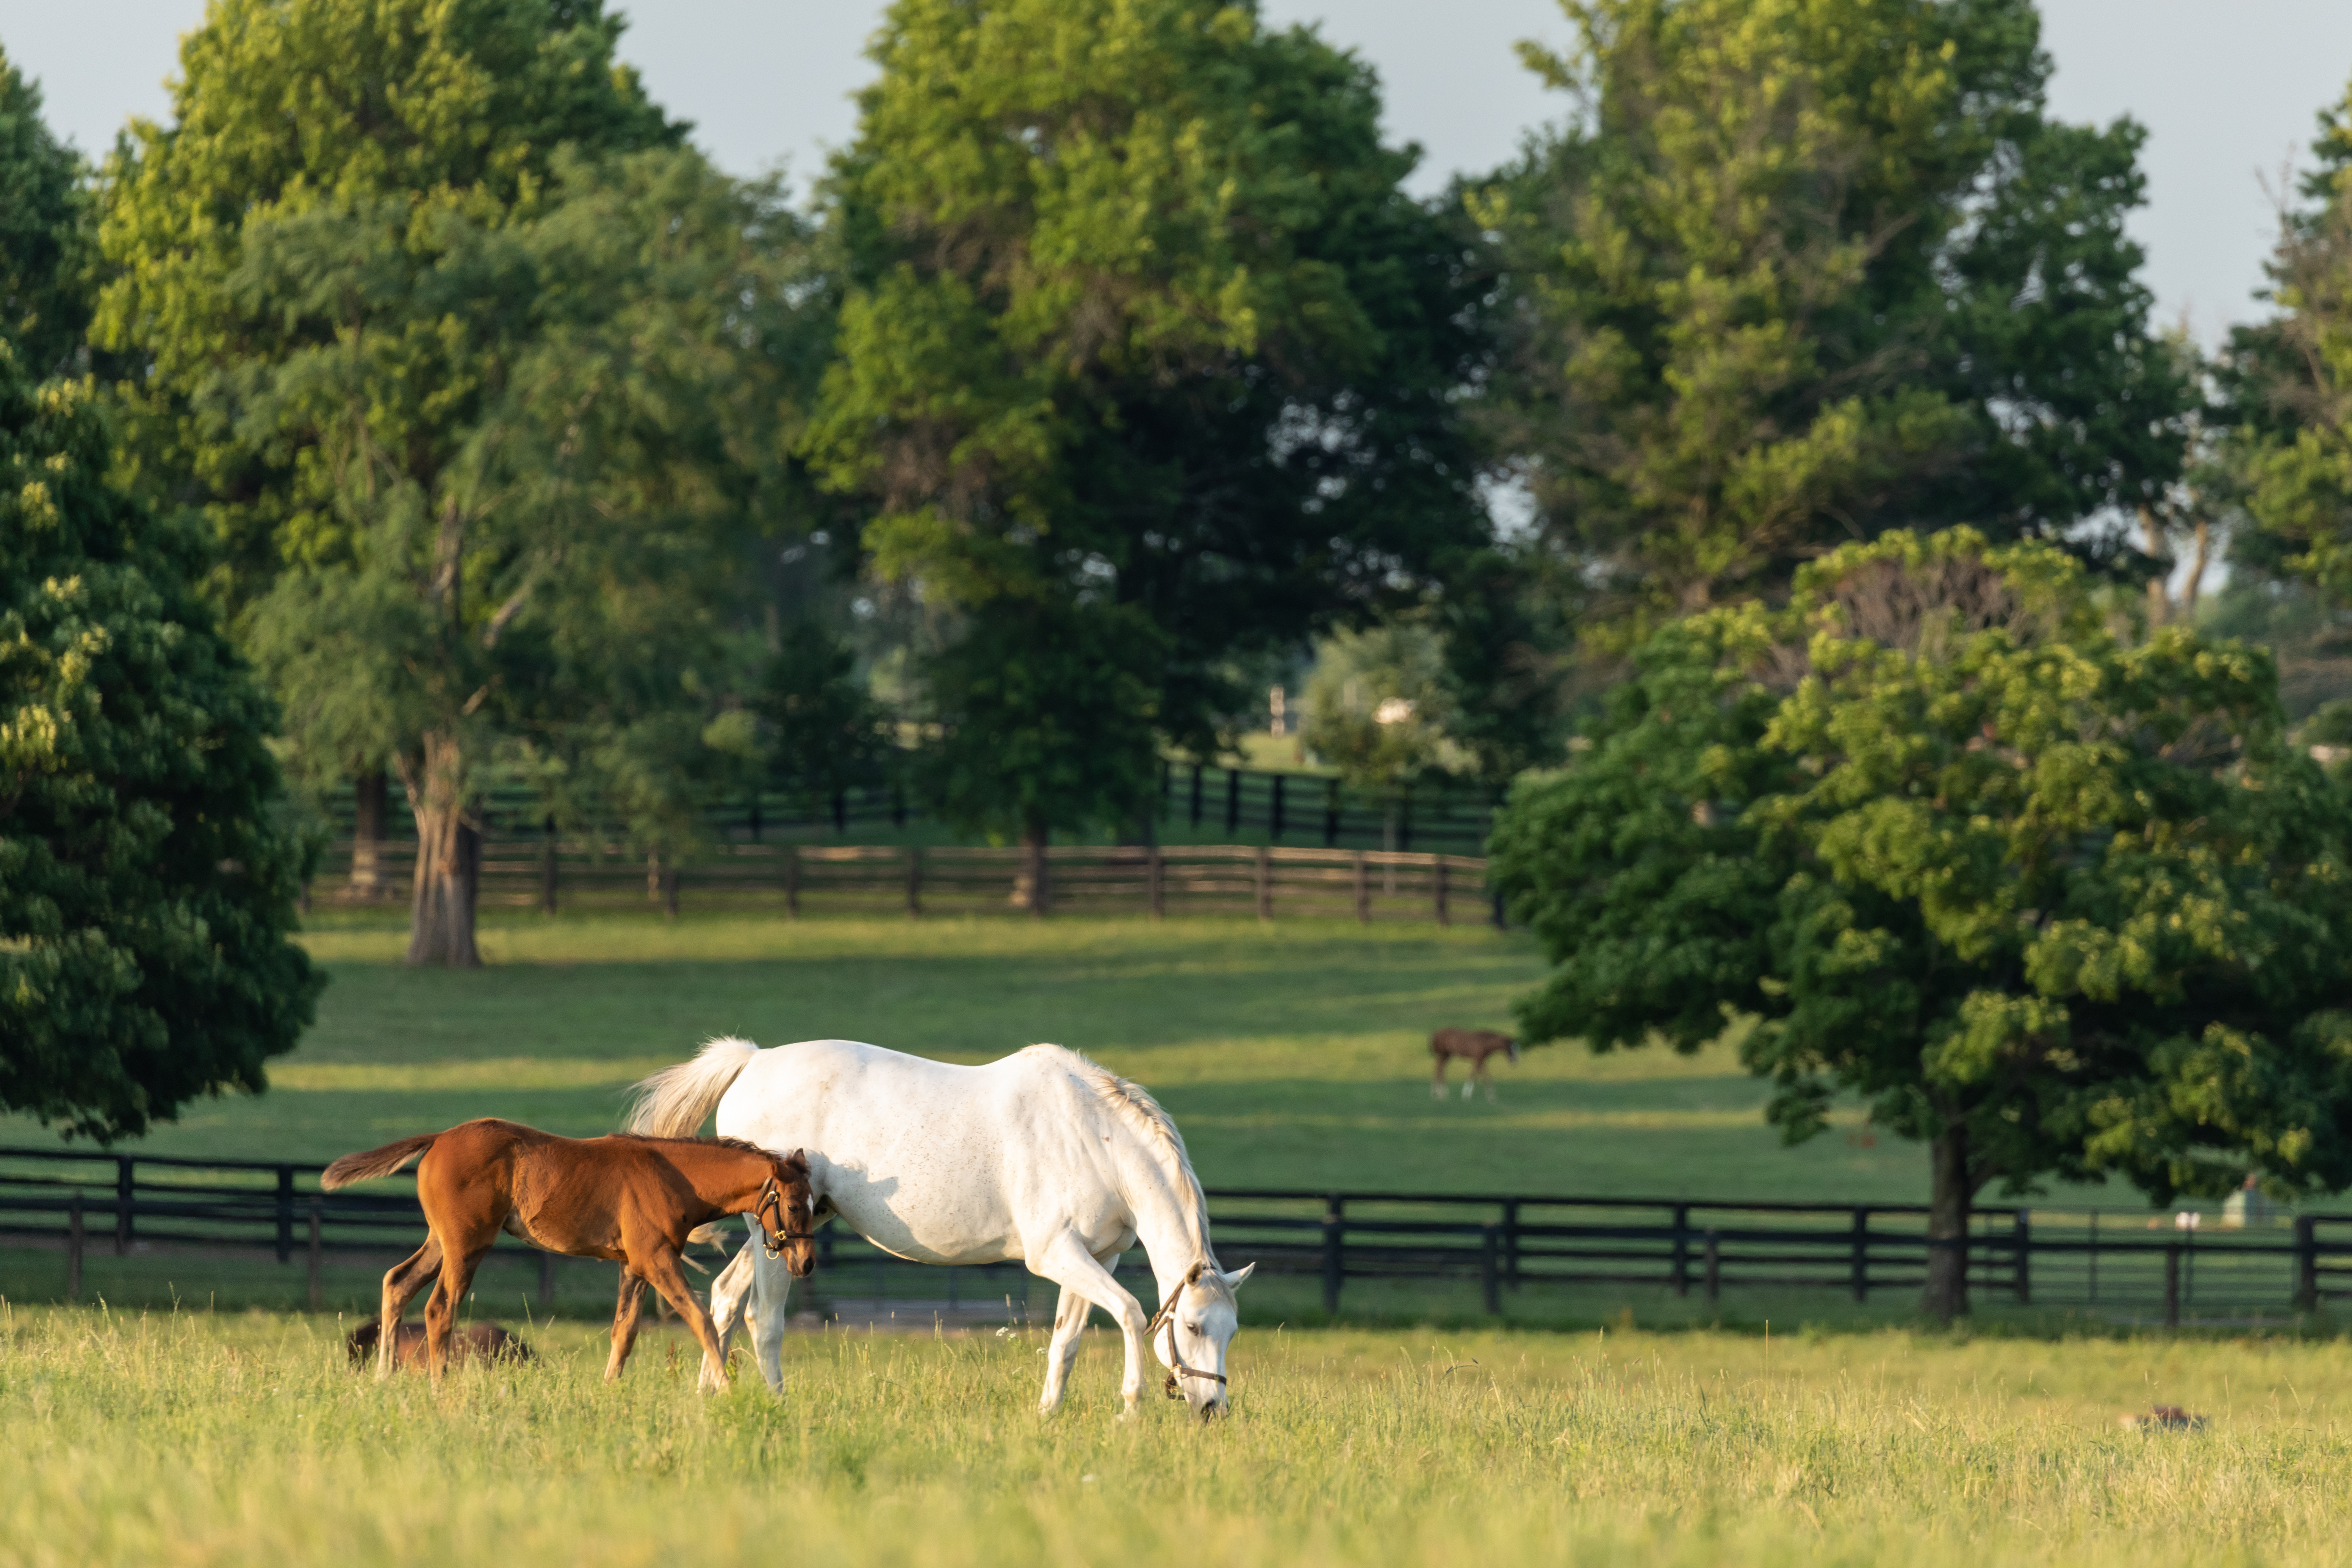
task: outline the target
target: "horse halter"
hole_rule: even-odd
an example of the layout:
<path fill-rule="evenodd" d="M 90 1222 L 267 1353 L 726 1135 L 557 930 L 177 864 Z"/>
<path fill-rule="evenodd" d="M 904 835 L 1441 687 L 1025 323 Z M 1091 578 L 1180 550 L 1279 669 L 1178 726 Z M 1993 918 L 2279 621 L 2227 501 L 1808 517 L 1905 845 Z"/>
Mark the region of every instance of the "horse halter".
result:
<path fill-rule="evenodd" d="M 772 1261 L 782 1258 L 785 1243 L 793 1240 L 814 1238 L 814 1231 L 790 1231 L 785 1228 L 784 1198 L 772 1173 L 763 1185 L 752 1213 L 755 1222 L 765 1219 L 771 1210 L 776 1211 L 772 1236 L 765 1226 L 761 1226 L 760 1240 L 766 1256 Z"/>
<path fill-rule="evenodd" d="M 1147 1342 L 1153 1338 L 1163 1324 L 1167 1327 L 1169 1361 L 1172 1369 L 1165 1377 L 1163 1388 L 1167 1398 L 1181 1399 L 1184 1396 L 1178 1377 L 1183 1376 L 1213 1381 L 1222 1385 L 1230 1385 L 1224 1374 L 1192 1368 L 1183 1362 L 1177 1348 L 1175 1314 L 1183 1289 L 1197 1281 L 1205 1265 L 1195 1264 L 1183 1283 L 1162 1304 L 1147 1327 Z"/>

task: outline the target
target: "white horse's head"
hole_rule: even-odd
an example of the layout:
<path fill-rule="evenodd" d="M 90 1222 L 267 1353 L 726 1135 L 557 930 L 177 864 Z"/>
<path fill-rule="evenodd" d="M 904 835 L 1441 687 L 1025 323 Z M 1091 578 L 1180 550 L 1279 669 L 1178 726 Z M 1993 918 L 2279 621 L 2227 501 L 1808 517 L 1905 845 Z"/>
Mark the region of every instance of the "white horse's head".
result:
<path fill-rule="evenodd" d="M 1152 1342 L 1154 1352 L 1169 1369 L 1171 1392 L 1183 1399 L 1194 1415 L 1205 1420 L 1228 1409 L 1225 1352 L 1238 1324 L 1235 1291 L 1254 1271 L 1255 1263 L 1231 1273 L 1221 1272 L 1204 1261 L 1196 1261 L 1162 1310 Z"/>

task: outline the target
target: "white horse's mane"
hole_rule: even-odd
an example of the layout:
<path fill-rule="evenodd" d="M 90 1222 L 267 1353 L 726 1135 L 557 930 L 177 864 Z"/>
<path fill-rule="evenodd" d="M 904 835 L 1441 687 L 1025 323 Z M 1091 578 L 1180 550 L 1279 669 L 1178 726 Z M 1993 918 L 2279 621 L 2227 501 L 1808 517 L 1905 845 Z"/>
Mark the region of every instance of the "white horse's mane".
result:
<path fill-rule="evenodd" d="M 1045 1054 L 1085 1081 L 1103 1103 L 1149 1142 L 1157 1142 L 1170 1156 L 1196 1216 L 1204 1257 L 1213 1269 L 1218 1265 L 1208 1242 L 1209 1223 L 1205 1194 L 1190 1163 L 1189 1152 L 1179 1130 L 1153 1096 L 1143 1087 L 1115 1073 L 1076 1051 L 1055 1045 L 1041 1043 L 1027 1047 L 1022 1055 Z"/>

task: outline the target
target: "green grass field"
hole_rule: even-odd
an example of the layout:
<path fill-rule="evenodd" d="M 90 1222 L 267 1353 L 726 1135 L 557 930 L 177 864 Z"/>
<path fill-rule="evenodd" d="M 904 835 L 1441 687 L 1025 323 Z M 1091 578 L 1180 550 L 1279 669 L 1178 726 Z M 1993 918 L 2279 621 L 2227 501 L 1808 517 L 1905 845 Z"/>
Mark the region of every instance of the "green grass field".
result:
<path fill-rule="evenodd" d="M 2341 1562 L 2352 1506 L 2342 1479 L 2351 1453 L 2352 1350 L 2341 1343 L 1968 1341 L 1886 1333 L 1790 1337 L 1247 1331 L 1235 1342 L 1235 1416 L 1202 1430 L 1156 1401 L 1133 1424 L 1116 1420 L 1114 1345 L 1094 1333 L 1058 1416 L 1034 1415 L 1041 1337 L 823 1335 L 791 1340 L 782 1404 L 749 1379 L 715 1400 L 698 1396 L 676 1335 L 648 1337 L 621 1384 L 603 1384 L 598 1337 L 585 1326 L 541 1326 L 539 1366 L 458 1373 L 438 1392 L 411 1375 L 384 1387 L 344 1370 L 332 1321 L 258 1314 L 155 1316 L 22 1308 L 0 1310 L 0 1426 L 9 1434 L 10 1479 L 0 1489 L 0 1565 L 496 1563 L 506 1568 L 724 1561 L 906 1563 L 1663 1564 L 2314 1564 Z M 2144 1435 L 2117 1430 L 2119 1412 L 2177 1402 L 2212 1417 L 2203 1433 Z"/>
<path fill-rule="evenodd" d="M 477 1116 L 499 1115 L 578 1135 L 612 1128 L 626 1085 L 723 1032 L 770 1043 L 839 1035 L 951 1060 L 983 1062 L 1042 1039 L 1077 1047 L 1152 1088 L 1179 1121 L 1207 1185 L 1917 1201 L 1926 1191 L 1923 1152 L 1870 1137 L 1851 1121 L 1804 1149 L 1786 1151 L 1759 1118 L 1764 1091 L 1723 1048 L 1687 1058 L 1652 1049 L 1596 1058 L 1579 1045 L 1546 1046 L 1497 1070 L 1500 1103 L 1431 1100 L 1426 1035 L 1439 1026 L 1508 1026 L 1508 1003 L 1541 976 L 1532 942 L 1480 927 L 1358 926 L 1335 922 L 899 921 L 697 919 L 498 917 L 483 930 L 489 968 L 465 973 L 405 970 L 396 921 L 326 915 L 307 940 L 333 978 L 301 1049 L 273 1065 L 268 1094 L 201 1102 L 136 1146 L 156 1153 L 318 1160 Z M 0 1120 L 0 1143 L 38 1145 L 54 1138 L 28 1121 Z"/>

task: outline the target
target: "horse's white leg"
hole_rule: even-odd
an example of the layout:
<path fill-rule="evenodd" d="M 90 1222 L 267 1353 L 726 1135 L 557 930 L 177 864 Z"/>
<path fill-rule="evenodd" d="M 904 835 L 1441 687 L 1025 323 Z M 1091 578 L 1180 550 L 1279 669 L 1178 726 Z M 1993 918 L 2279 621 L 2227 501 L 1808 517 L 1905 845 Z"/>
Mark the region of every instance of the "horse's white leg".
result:
<path fill-rule="evenodd" d="M 709 1295 L 710 1314 L 719 1346 L 719 1365 L 715 1372 L 706 1362 L 700 1386 L 706 1392 L 718 1392 L 725 1386 L 724 1370 L 731 1337 L 752 1286 L 751 1261 L 757 1240 L 746 1244 L 712 1280 Z"/>
<path fill-rule="evenodd" d="M 1446 1057 L 1440 1055 L 1436 1057 L 1433 1082 L 1433 1098 L 1442 1103 L 1446 1098 L 1445 1072 L 1448 1061 Z"/>
<path fill-rule="evenodd" d="M 1473 1098 L 1475 1088 L 1475 1074 L 1465 1078 L 1462 1087 L 1462 1098 L 1466 1101 Z"/>
<path fill-rule="evenodd" d="M 752 1350 L 763 1376 L 773 1394 L 782 1394 L 781 1352 L 785 1331 L 786 1307 L 793 1280 L 789 1269 L 782 1259 L 769 1259 L 756 1240 L 744 1249 L 752 1256 Z"/>
<path fill-rule="evenodd" d="M 1137 1301 L 1070 1230 L 1064 1230 L 1055 1236 L 1031 1264 L 1032 1271 L 1100 1306 L 1120 1324 L 1125 1341 L 1125 1369 L 1121 1390 L 1125 1404 L 1125 1415 L 1131 1417 L 1137 1410 L 1142 1387 L 1142 1367 L 1147 1350 L 1144 1334 L 1150 1319 Z"/>
<path fill-rule="evenodd" d="M 1065 1285 L 1060 1290 L 1053 1333 L 1048 1348 L 1045 1383 L 1039 1405 L 1040 1415 L 1049 1415 L 1057 1409 L 1064 1396 L 1067 1377 L 1074 1364 L 1083 1330 L 1093 1303 L 1087 1297 Z"/>

